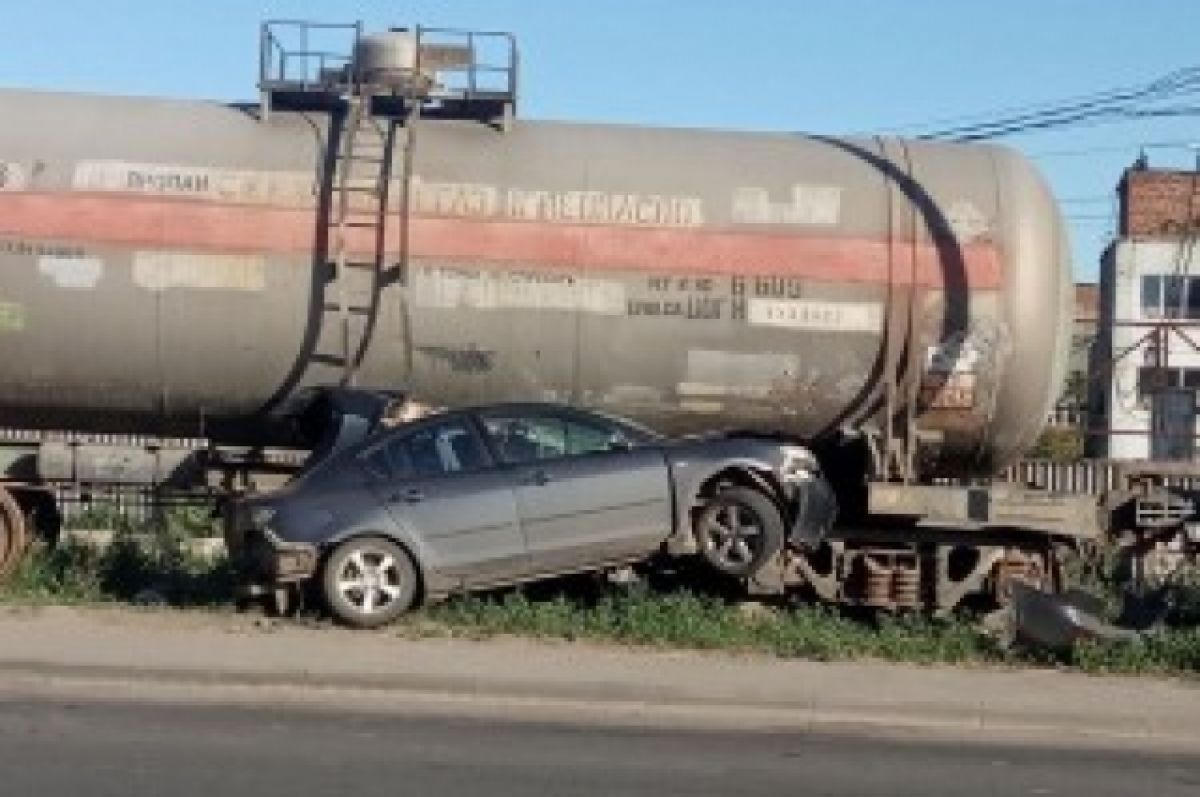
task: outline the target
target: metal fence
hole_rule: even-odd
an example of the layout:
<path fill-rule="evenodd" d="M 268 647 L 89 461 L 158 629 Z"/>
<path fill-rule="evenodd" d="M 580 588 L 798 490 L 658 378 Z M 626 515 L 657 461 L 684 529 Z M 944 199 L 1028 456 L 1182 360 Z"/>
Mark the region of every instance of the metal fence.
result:
<path fill-rule="evenodd" d="M 1049 491 L 1097 495 L 1115 488 L 1121 481 L 1119 464 L 1108 460 L 1088 460 L 1071 463 L 1064 463 L 1045 460 L 1023 460 L 1008 468 L 1001 477 L 1003 481 Z"/>
<path fill-rule="evenodd" d="M 1147 480 L 1163 486 L 1184 490 L 1200 490 L 1200 466 L 1118 460 L 1091 459 L 1067 463 L 1044 460 L 1023 460 L 1010 467 L 1002 474 L 1001 479 L 1006 482 L 1049 491 L 1070 493 L 1099 495 L 1107 491 L 1126 488 L 1133 480 Z"/>
<path fill-rule="evenodd" d="M 172 498 L 166 501 L 161 494 L 149 489 L 131 489 L 83 488 L 65 485 L 54 488 L 54 492 L 65 528 L 76 529 L 89 528 L 93 529 L 144 528 L 156 522 L 161 522 L 171 508 L 188 506 L 211 508 L 214 502 L 202 497 Z"/>

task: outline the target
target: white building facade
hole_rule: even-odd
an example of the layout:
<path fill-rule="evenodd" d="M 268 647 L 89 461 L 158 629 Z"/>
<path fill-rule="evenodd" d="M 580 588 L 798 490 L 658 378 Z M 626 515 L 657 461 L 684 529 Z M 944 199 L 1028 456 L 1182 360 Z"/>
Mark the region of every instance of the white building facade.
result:
<path fill-rule="evenodd" d="M 1099 333 L 1091 367 L 1089 454 L 1115 459 L 1136 460 L 1152 458 L 1152 398 L 1155 393 L 1171 389 L 1200 390 L 1200 248 L 1194 235 L 1142 239 L 1124 238 L 1114 243 L 1102 258 Z"/>

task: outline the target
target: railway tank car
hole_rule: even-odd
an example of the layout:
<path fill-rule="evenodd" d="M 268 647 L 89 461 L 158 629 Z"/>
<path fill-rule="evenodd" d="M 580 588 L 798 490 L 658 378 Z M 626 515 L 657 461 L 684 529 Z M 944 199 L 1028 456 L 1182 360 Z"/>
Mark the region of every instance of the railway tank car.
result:
<path fill-rule="evenodd" d="M 548 398 L 604 407 L 677 431 L 735 427 L 811 438 L 882 415 L 888 377 L 899 376 L 894 412 L 912 402 L 916 425 L 932 441 L 929 472 L 991 472 L 1029 445 L 1057 391 L 1063 365 L 1070 269 L 1059 212 L 1033 167 L 1012 151 L 985 145 L 653 129 L 521 121 L 506 133 L 469 121 L 425 121 L 412 140 L 408 220 L 349 232 L 349 247 L 363 262 L 376 257 L 375 234 L 383 232 L 384 279 L 363 268 L 338 286 L 330 276 L 330 185 L 337 137 L 327 113 L 276 113 L 264 121 L 242 108 L 209 103 L 4 91 L 0 95 L 0 362 L 0 416 L 8 426 L 200 436 L 253 441 L 271 431 L 270 416 L 306 387 L 340 382 L 345 376 L 335 294 L 348 290 L 357 383 L 405 391 L 436 405 L 511 398 Z"/>

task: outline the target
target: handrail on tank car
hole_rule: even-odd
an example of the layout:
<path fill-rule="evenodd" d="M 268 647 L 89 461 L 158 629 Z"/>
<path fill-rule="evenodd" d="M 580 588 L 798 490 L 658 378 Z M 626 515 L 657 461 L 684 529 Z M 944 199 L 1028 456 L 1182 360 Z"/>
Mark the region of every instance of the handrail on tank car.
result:
<path fill-rule="evenodd" d="M 363 34 L 363 22 L 347 23 L 329 23 L 290 19 L 274 19 L 262 22 L 260 36 L 260 89 L 279 84 L 298 84 L 304 91 L 321 84 L 321 78 L 331 66 L 344 67 L 353 63 L 353 55 Z M 348 54 L 323 50 L 314 50 L 309 47 L 309 31 L 318 30 L 353 32 L 353 41 Z M 318 62 L 314 80 L 309 78 L 313 73 L 307 67 L 301 68 L 299 81 L 289 77 L 289 61 L 299 61 L 306 65 L 314 59 Z M 300 45 L 298 49 L 289 48 L 276 30 L 293 29 L 298 35 Z"/>
<path fill-rule="evenodd" d="M 509 32 L 497 31 L 478 31 L 462 29 L 418 26 L 415 30 L 418 47 L 418 70 L 423 46 L 427 43 L 427 37 L 456 39 L 465 44 L 469 53 L 468 65 L 460 66 L 449 66 L 437 70 L 440 76 L 460 74 L 465 76 L 466 87 L 446 90 L 442 96 L 461 98 L 469 101 L 482 97 L 494 97 L 502 94 L 515 104 L 517 97 L 519 70 L 519 51 L 516 37 Z M 489 40 L 503 40 L 507 54 L 504 64 L 484 63 L 479 60 L 478 42 Z M 498 74 L 504 76 L 504 88 L 491 89 L 481 88 L 479 76 L 485 74 Z"/>

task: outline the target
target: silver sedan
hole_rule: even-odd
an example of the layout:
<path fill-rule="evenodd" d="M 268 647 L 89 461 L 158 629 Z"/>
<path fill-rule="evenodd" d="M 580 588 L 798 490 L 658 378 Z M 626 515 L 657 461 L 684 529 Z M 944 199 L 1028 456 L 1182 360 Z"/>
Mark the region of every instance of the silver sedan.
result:
<path fill-rule="evenodd" d="M 820 539 L 833 522 L 836 502 L 812 454 L 804 447 L 764 438 L 725 436 L 671 440 L 621 418 L 559 405 L 526 403 L 497 405 L 445 412 L 378 432 L 324 458 L 280 491 L 241 500 L 230 515 L 227 539 L 246 584 L 268 589 L 314 581 L 333 615 L 354 627 L 384 625 L 417 604 L 456 593 L 641 562 L 659 553 L 671 556 L 699 555 L 713 568 L 734 578 L 750 578 L 788 544 L 805 545 Z"/>

